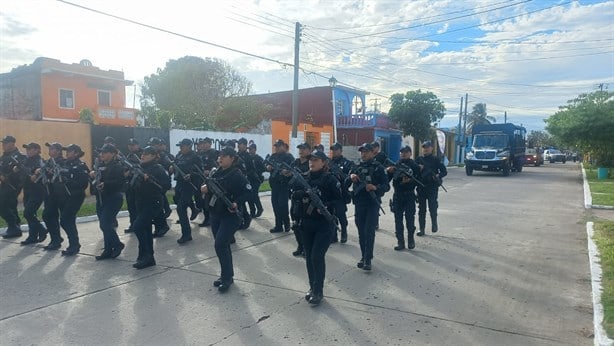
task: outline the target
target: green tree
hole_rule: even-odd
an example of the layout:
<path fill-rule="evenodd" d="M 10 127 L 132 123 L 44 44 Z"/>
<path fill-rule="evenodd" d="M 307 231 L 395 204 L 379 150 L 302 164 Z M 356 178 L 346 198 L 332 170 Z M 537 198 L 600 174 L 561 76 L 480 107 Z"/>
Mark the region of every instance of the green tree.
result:
<path fill-rule="evenodd" d="M 496 122 L 496 118 L 492 116 L 487 115 L 486 104 L 478 103 L 473 106 L 473 111 L 468 115 L 467 122 L 467 133 L 471 133 L 472 129 L 474 125 L 487 125 Z"/>
<path fill-rule="evenodd" d="M 398 93 L 394 94 L 390 97 L 391 107 L 388 115 L 393 121 L 397 122 L 404 135 L 410 135 L 420 141 L 427 140 L 432 138 L 431 128 L 433 124 L 439 121 L 444 117 L 445 111 L 445 107 L 443 103 L 436 95 L 431 92 L 423 92 L 419 89 L 413 91 L 409 91 L 404 94 Z"/>
<path fill-rule="evenodd" d="M 265 104 L 257 101 L 249 97 L 234 97 L 225 99 L 223 104 L 214 121 L 214 127 L 219 130 L 228 131 L 232 131 L 243 128 L 253 128 L 268 116 L 273 108 L 272 104 Z"/>
<path fill-rule="evenodd" d="M 165 117 L 171 115 L 174 126 L 180 128 L 191 128 L 212 129 L 215 120 L 227 98 L 248 95 L 251 90 L 251 83 L 224 61 L 213 58 L 204 58 L 187 56 L 176 60 L 169 60 L 163 69 L 158 69 L 157 73 L 144 78 L 142 89 L 141 107 L 144 119 L 154 118 L 147 123 L 157 123 L 160 116 Z M 158 114 L 159 111 L 164 111 L 169 113 Z"/>
<path fill-rule="evenodd" d="M 88 108 L 84 108 L 79 111 L 79 121 L 83 123 L 94 124 L 94 114 L 92 110 Z"/>
<path fill-rule="evenodd" d="M 614 92 L 602 91 L 582 94 L 576 98 L 568 101 L 567 105 L 559 107 L 559 111 L 545 120 L 547 131 L 564 145 L 580 148 L 582 151 L 589 152 L 596 158 L 599 164 L 608 167 L 614 167 Z"/>
<path fill-rule="evenodd" d="M 544 131 L 539 131 L 531 130 L 527 136 L 527 145 L 529 148 L 544 147 L 557 146 L 554 140 L 550 134 Z"/>

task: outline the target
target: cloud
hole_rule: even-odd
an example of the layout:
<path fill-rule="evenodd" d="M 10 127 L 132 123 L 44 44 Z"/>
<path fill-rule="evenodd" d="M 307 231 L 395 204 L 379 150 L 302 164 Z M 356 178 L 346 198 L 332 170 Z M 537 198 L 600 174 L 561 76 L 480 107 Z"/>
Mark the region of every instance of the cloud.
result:
<path fill-rule="evenodd" d="M 36 31 L 35 28 L 25 23 L 23 23 L 10 17 L 10 16 L 0 12 L 0 31 L 1 35 L 7 38 L 11 38 L 23 36 L 28 35 Z"/>

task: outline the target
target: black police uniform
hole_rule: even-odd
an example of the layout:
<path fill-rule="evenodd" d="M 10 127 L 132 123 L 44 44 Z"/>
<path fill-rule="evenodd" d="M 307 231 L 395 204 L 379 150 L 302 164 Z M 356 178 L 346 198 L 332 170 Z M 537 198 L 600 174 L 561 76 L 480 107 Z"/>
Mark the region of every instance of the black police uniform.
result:
<path fill-rule="evenodd" d="M 168 198 L 164 198 L 162 202 L 162 208 L 159 214 L 155 215 L 153 219 L 154 231 L 153 237 L 161 237 L 165 235 L 170 229 L 167 222 L 167 218 L 171 215 L 171 210 Z M 158 151 L 159 158 L 158 162 L 168 173 L 174 159 L 174 156 L 163 150 Z M 165 197 L 167 191 L 164 191 Z M 152 140 L 150 140 L 150 144 L 152 144 Z"/>
<path fill-rule="evenodd" d="M 125 195 L 127 207 L 129 215 L 129 219 L 130 225 L 125 231 L 127 233 L 133 232 L 134 230 L 132 226 L 137 217 L 136 200 L 136 195 L 135 190 L 133 185 L 128 184 L 126 188 Z M 142 153 L 142 149 L 138 148 L 137 150 L 131 151 L 126 155 L 126 159 L 131 165 L 139 166 L 141 162 L 140 159 Z M 128 181 L 132 180 L 132 176 L 128 177 Z"/>
<path fill-rule="evenodd" d="M 381 151 L 377 154 L 375 155 L 374 160 L 378 162 L 384 166 L 385 167 L 386 167 L 388 162 L 389 162 L 388 156 L 382 151 Z"/>
<path fill-rule="evenodd" d="M 323 286 L 325 278 L 325 255 L 330 245 L 331 239 L 336 225 L 328 222 L 324 216 L 313 206 L 308 194 L 301 190 L 302 187 L 295 187 L 298 189 L 292 194 L 299 199 L 300 207 L 300 226 L 303 239 L 310 290 L 305 298 L 312 304 L 318 304 L 323 296 Z M 307 173 L 306 180 L 314 191 L 318 193 L 320 198 L 329 211 L 334 215 L 335 210 L 335 206 L 341 198 L 341 185 L 337 179 L 330 173 L 323 170 Z M 324 159 L 326 154 L 320 153 Z"/>
<path fill-rule="evenodd" d="M 297 197 L 293 192 L 291 195 L 291 199 L 290 216 L 293 223 L 291 228 L 294 231 L 295 239 L 297 243 L 297 249 L 293 253 L 294 256 L 304 255 L 303 237 L 301 233 L 301 229 L 300 225 L 301 219 L 301 212 L 300 210 L 302 206 L 300 201 L 301 197 Z M 297 170 L 305 175 L 309 170 L 309 160 L 301 161 L 301 158 L 298 158 L 293 161 L 292 167 L 297 169 Z M 291 190 L 293 190 L 297 187 L 290 186 Z"/>
<path fill-rule="evenodd" d="M 248 203 L 249 203 L 250 214 L 252 218 L 255 218 L 261 216 L 263 212 L 263 207 L 259 195 L 259 189 L 264 180 L 262 173 L 263 174 L 265 170 L 263 158 L 257 154 L 250 154 L 250 158 L 252 162 L 254 169 L 254 174 L 247 177 L 249 181 L 252 188 L 252 197 Z"/>
<path fill-rule="evenodd" d="M 19 168 L 24 162 L 26 157 L 16 149 L 4 152 L 0 159 L 0 173 L 3 177 L 3 181 L 0 184 L 0 216 L 7 222 L 7 231 L 3 238 L 9 238 L 18 237 L 22 235 L 20 227 L 20 219 L 18 215 L 17 205 L 18 203 L 17 199 L 23 187 L 24 177 L 24 172 L 14 170 Z"/>
<path fill-rule="evenodd" d="M 44 207 L 42 217 L 50 237 L 50 243 L 43 248 L 46 250 L 56 250 L 60 248 L 63 241 L 63 239 L 60 234 L 60 225 L 59 221 L 60 215 L 60 202 L 59 198 L 65 194 L 66 186 L 63 182 L 63 178 L 60 172 L 64 164 L 65 159 L 61 156 L 50 158 L 45 162 L 45 167 L 41 170 L 41 174 L 45 174 L 47 183 L 46 188 L 48 192 L 44 201 Z"/>
<path fill-rule="evenodd" d="M 421 172 L 421 181 L 426 187 L 418 186 L 417 190 L 418 194 L 419 211 L 418 213 L 420 230 L 417 235 L 421 236 L 424 235 L 426 220 L 426 209 L 428 205 L 432 228 L 431 229 L 433 233 L 438 231 L 437 217 L 438 199 L 438 191 L 441 184 L 441 179 L 447 175 L 447 169 L 439 159 L 432 154 L 417 157 L 416 163 L 421 166 L 423 166 Z"/>
<path fill-rule="evenodd" d="M 211 226 L 215 241 L 215 250 L 219 260 L 221 269 L 221 277 L 213 283 L 222 292 L 226 291 L 233 282 L 234 273 L 233 268 L 232 255 L 230 246 L 231 242 L 234 238 L 234 234 L 238 229 L 242 221 L 238 218 L 236 214 L 230 211 L 220 198 L 215 198 L 210 190 L 206 198 L 210 207 Z M 239 205 L 246 202 L 250 197 L 251 191 L 251 187 L 248 180 L 241 172 L 237 164 L 233 164 L 232 166 L 226 169 L 217 169 L 211 176 L 212 179 L 216 180 L 224 191 L 229 200 Z"/>
<path fill-rule="evenodd" d="M 420 174 L 420 167 L 411 159 L 402 159 L 397 162 L 406 166 L 411 170 L 412 176 L 401 174 L 397 171 L 388 173 L 389 179 L 392 180 L 394 191 L 393 198 L 391 201 L 392 210 L 394 214 L 395 224 L 395 233 L 397 240 L 397 246 L 393 249 L 400 250 L 405 249 L 405 243 L 403 217 L 405 220 L 408 233 L 407 240 L 407 247 L 412 250 L 415 246 L 414 236 L 415 230 L 416 196 L 415 189 L 417 185 L 415 176 Z"/>
<path fill-rule="evenodd" d="M 96 207 L 99 218 L 99 226 L 103 234 L 104 244 L 104 252 L 96 259 L 113 258 L 118 257 L 124 247 L 118 236 L 114 226 L 118 212 L 120 211 L 123 203 L 123 192 L 126 180 L 124 175 L 125 169 L 116 157 L 110 161 L 106 162 L 100 173 L 101 178 L 98 184 L 102 183 L 103 186 L 99 194 L 100 198 L 97 200 Z"/>
<path fill-rule="evenodd" d="M 29 233 L 28 237 L 22 242 L 23 245 L 45 241 L 47 235 L 47 230 L 41 223 L 37 216 L 37 212 L 45 199 L 46 195 L 46 191 L 42 181 L 42 179 L 36 180 L 37 176 L 33 173 L 43 165 L 43 161 L 39 154 L 27 158 L 24 163 L 24 167 L 26 171 L 26 177 L 23 190 L 24 192 L 23 200 L 24 208 L 23 214 L 28 223 Z M 35 181 L 32 180 L 33 177 Z"/>
<path fill-rule="evenodd" d="M 203 164 L 203 170 L 206 175 L 208 175 L 210 171 L 217 167 L 217 160 L 219 156 L 219 151 L 213 148 L 207 150 L 197 151 L 197 155 L 200 157 Z M 210 217 L 208 207 L 201 195 L 200 191 L 197 191 L 197 193 L 200 197 L 196 200 L 201 204 L 196 206 L 203 210 L 204 218 L 203 222 L 198 225 L 201 227 L 205 227 L 210 226 Z M 206 139 L 209 143 L 211 143 L 211 139 Z"/>
<path fill-rule="evenodd" d="M 275 227 L 270 231 L 274 233 L 284 231 L 288 232 L 290 228 L 289 211 L 288 206 L 289 192 L 288 183 L 290 178 L 278 172 L 272 172 L 269 181 L 271 188 L 271 202 L 275 217 Z M 288 153 L 275 153 L 270 156 L 269 161 L 273 163 L 280 163 L 284 162 L 290 166 L 294 160 L 292 154 Z"/>
<path fill-rule="evenodd" d="M 88 186 L 89 182 L 89 170 L 86 164 L 78 158 L 62 161 L 62 182 L 58 181 L 54 184 L 54 192 L 57 196 L 60 213 L 60 225 L 66 233 L 69 243 L 67 249 L 61 254 L 69 256 L 79 253 L 80 246 L 76 221 L 76 216 L 84 201 L 85 197 L 85 190 Z"/>
<path fill-rule="evenodd" d="M 253 164 L 253 162 L 249 153 L 247 150 L 242 151 L 240 149 L 237 153 L 239 160 L 239 166 L 241 171 L 250 182 L 250 177 L 254 177 L 256 174 L 256 169 Z M 242 204 L 239 207 L 243 215 L 244 220 L 242 226 L 241 224 L 240 229 L 244 229 L 248 228 L 251 222 L 251 215 L 248 211 L 247 205 L 254 202 L 252 200 L 253 195 L 250 195 L 248 199 Z"/>
<path fill-rule="evenodd" d="M 356 174 L 360 176 L 361 181 L 353 183 L 353 202 L 355 206 L 355 222 L 358 229 L 359 239 L 362 257 L 357 266 L 366 270 L 371 270 L 371 261 L 373 257 L 373 252 L 375 237 L 375 231 L 378 224 L 379 211 L 378 202 L 381 204 L 381 198 L 390 188 L 387 176 L 382 165 L 374 159 L 367 161 L 362 161 L 356 166 L 352 170 L 350 174 Z M 378 201 L 374 200 L 369 192 L 366 191 L 364 183 L 369 183 L 375 185 L 377 189 L 375 194 Z"/>
<path fill-rule="evenodd" d="M 149 178 L 146 182 L 141 176 L 136 182 L 133 188 L 135 192 L 135 200 L 137 211 L 137 217 L 134 222 L 133 227 L 139 243 L 137 260 L 133 267 L 140 269 L 156 264 L 154 257 L 152 226 L 152 219 L 158 215 L 163 208 L 163 201 L 166 197 L 165 192 L 171 188 L 171 178 L 163 167 L 155 161 L 150 161 L 141 165 L 144 174 L 148 174 Z"/>
<path fill-rule="evenodd" d="M 202 161 L 194 151 L 190 150 L 187 154 L 178 153 L 175 158 L 174 165 L 178 166 L 185 175 L 185 179 L 175 168 L 174 173 L 174 179 L 176 180 L 175 193 L 175 199 L 177 206 L 176 210 L 179 217 L 179 222 L 181 226 L 182 237 L 177 240 L 179 244 L 192 240 L 190 223 L 187 214 L 187 210 L 193 203 L 193 198 L 194 192 L 201 185 L 202 180 L 198 175 L 198 171 L 195 167 L 202 167 Z"/>
<path fill-rule="evenodd" d="M 354 166 L 354 163 L 342 156 L 340 156 L 330 160 L 329 164 L 331 173 L 337 178 L 341 185 L 342 198 L 336 202 L 335 210 L 335 214 L 338 218 L 341 230 L 341 242 L 346 244 L 347 238 L 347 232 L 348 222 L 346 212 L 347 214 L 347 204 L 351 202 L 351 195 L 349 191 L 349 187 L 350 185 L 347 179 Z M 333 235 L 333 242 L 338 241 L 336 230 Z"/>

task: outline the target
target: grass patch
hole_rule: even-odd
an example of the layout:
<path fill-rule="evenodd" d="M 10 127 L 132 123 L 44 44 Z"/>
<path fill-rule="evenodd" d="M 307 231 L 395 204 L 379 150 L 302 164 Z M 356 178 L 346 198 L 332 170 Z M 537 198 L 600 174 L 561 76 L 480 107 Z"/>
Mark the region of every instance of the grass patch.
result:
<path fill-rule="evenodd" d="M 268 180 L 266 180 L 260 185 L 259 192 L 263 192 L 270 191 L 271 189 L 270 185 Z"/>
<path fill-rule="evenodd" d="M 604 309 L 604 327 L 607 333 L 610 338 L 614 337 L 614 221 L 595 221 L 595 232 L 594 239 L 600 253 L 600 259 L 602 270 L 602 284 L 603 290 L 601 298 Z"/>
<path fill-rule="evenodd" d="M 610 177 L 606 179 L 599 180 L 597 177 L 597 170 L 585 164 L 587 178 L 590 188 L 592 199 L 592 204 L 597 205 L 603 205 L 614 206 L 614 178 Z M 614 170 L 611 167 L 610 170 Z"/>

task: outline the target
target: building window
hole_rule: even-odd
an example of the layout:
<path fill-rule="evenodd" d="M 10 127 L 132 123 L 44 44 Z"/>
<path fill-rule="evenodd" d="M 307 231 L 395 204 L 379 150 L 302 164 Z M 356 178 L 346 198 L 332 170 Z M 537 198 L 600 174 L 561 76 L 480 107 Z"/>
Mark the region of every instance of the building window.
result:
<path fill-rule="evenodd" d="M 103 106 L 111 106 L 111 94 L 109 91 L 105 91 L 99 90 L 98 93 L 98 105 Z"/>
<path fill-rule="evenodd" d="M 60 89 L 59 92 L 59 102 L 60 108 L 63 108 L 74 109 L 74 94 L 73 90 L 64 89 Z"/>

